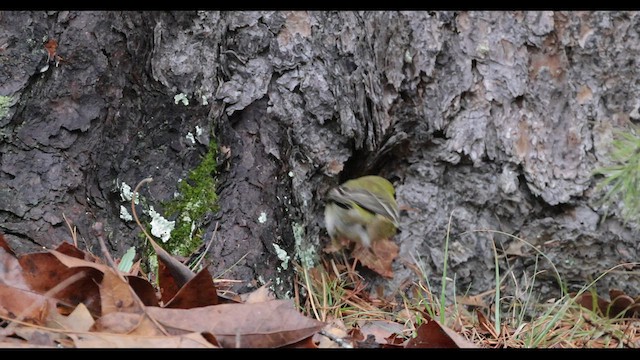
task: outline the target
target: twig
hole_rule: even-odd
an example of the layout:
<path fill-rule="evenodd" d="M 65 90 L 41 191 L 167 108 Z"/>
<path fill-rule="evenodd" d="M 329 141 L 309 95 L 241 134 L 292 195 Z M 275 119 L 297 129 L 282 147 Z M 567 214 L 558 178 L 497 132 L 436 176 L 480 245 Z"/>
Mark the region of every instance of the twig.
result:
<path fill-rule="evenodd" d="M 349 349 L 353 348 L 353 345 L 344 340 L 344 339 L 336 337 L 329 333 L 324 330 L 320 330 L 318 333 L 328 338 L 332 341 L 336 343 L 343 348 L 349 348 Z"/>
<path fill-rule="evenodd" d="M 146 178 L 139 182 L 134 190 L 131 202 L 131 206 L 133 215 L 137 224 L 147 237 L 153 241 L 140 222 L 135 209 L 135 200 L 139 193 L 138 192 L 139 187 L 146 183 L 154 180 L 151 178 Z M 145 314 L 164 335 L 169 336 L 169 334 L 159 322 L 154 318 L 147 313 L 146 307 L 142 301 L 138 296 L 132 288 L 131 292 L 134 298 Z M 113 260 L 108 253 L 107 255 L 108 260 L 113 268 L 116 269 L 116 272 L 121 279 L 127 283 L 123 276 L 117 269 Z M 107 248 L 101 238 L 99 238 L 101 246 L 104 252 Z"/>
<path fill-rule="evenodd" d="M 156 253 L 158 259 L 163 261 L 168 264 L 172 262 L 172 266 L 168 267 L 168 269 L 173 277 L 178 287 L 180 287 L 192 279 L 196 274 L 187 266 L 178 261 L 175 261 L 175 258 L 160 246 L 147 232 L 140 222 L 135 209 L 135 200 L 139 194 L 138 189 L 145 183 L 153 181 L 153 178 L 145 178 L 137 184 L 133 192 L 133 195 L 131 201 L 131 207 L 134 218 L 139 227 L 145 235 Z"/>
<path fill-rule="evenodd" d="M 153 242 L 153 241 L 152 237 L 148 234 L 145 228 L 141 223 L 137 215 L 137 213 L 135 207 L 135 201 L 138 195 L 138 190 L 143 184 L 148 183 L 153 181 L 153 178 L 149 177 L 142 180 L 138 183 L 133 192 L 133 194 L 131 202 L 131 208 L 133 216 L 137 224 L 142 231 L 148 239 Z"/>
<path fill-rule="evenodd" d="M 203 260 L 205 256 L 208 252 L 211 246 L 216 235 L 219 223 L 217 221 L 212 234 L 208 244 L 206 246 L 204 250 L 203 254 L 198 261 L 194 264 L 193 269 L 197 269 L 200 264 Z"/>
<path fill-rule="evenodd" d="M 304 278 L 306 285 L 308 293 L 309 300 L 310 300 L 313 311 L 316 318 L 316 319 L 320 320 L 321 319 L 317 310 L 315 303 L 313 291 L 310 285 L 308 272 L 306 266 L 303 265 Z"/>
<path fill-rule="evenodd" d="M 249 253 L 247 252 L 239 259 L 233 264 L 228 268 L 221 273 L 212 277 L 215 279 L 217 279 L 219 278 L 229 271 L 234 267 L 241 261 L 248 256 Z"/>
<path fill-rule="evenodd" d="M 72 237 L 73 242 L 75 247 L 78 248 L 77 239 L 77 229 L 74 225 L 72 229 L 72 227 L 70 223 L 66 217 L 64 213 L 62 213 L 63 219 L 64 219 L 67 226 L 68 227 Z"/>
<path fill-rule="evenodd" d="M 322 303 L 323 301 L 322 307 L 323 311 L 322 312 L 322 317 L 321 322 L 326 322 L 327 313 L 328 305 L 328 301 L 327 297 L 328 295 L 326 290 L 327 288 L 326 280 L 325 276 L 325 272 L 321 272 L 322 290 Z"/>

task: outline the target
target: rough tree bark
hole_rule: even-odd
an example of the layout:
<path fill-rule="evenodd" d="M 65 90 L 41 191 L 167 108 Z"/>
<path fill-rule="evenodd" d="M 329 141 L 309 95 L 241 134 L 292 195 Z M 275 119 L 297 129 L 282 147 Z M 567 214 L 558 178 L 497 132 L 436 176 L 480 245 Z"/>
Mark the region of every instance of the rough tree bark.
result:
<path fill-rule="evenodd" d="M 172 198 L 177 184 L 198 162 L 213 134 L 225 157 L 218 176 L 221 210 L 206 220 L 208 239 L 217 220 L 221 226 L 210 252 L 211 272 L 255 284 L 272 279 L 281 294 L 290 289 L 292 265 L 283 266 L 282 248 L 292 259 L 318 254 L 327 237 L 322 225 L 322 197 L 329 187 L 349 178 L 370 173 L 380 174 L 395 182 L 399 203 L 405 207 L 397 240 L 401 247 L 390 289 L 417 277 L 407 264 L 420 258 L 434 284 L 441 277 L 446 229 L 451 218 L 449 274 L 455 273 L 458 287 L 478 291 L 494 288 L 493 240 L 509 251 L 511 268 L 521 284 L 529 280 L 535 265 L 535 253 L 509 237 L 475 230 L 497 230 L 526 239 L 548 255 L 565 279 L 581 285 L 615 264 L 638 260 L 637 223 L 622 224 L 615 212 L 604 221 L 595 200 L 593 168 L 605 164 L 613 130 L 638 119 L 638 73 L 635 63 L 640 51 L 638 14 L 634 12 L 165 12 L 152 13 L 64 12 L 2 12 L 0 19 L 0 94 L 5 104 L 0 113 L 0 226 L 14 246 L 52 246 L 70 236 L 62 214 L 72 221 L 85 244 L 97 252 L 95 236 L 101 228 L 116 255 L 140 241 L 136 226 L 120 218 L 120 183 L 134 185 L 148 175 L 157 179 L 146 190 L 151 203 Z M 631 291 L 639 289 L 639 278 L 621 273 L 606 277 L 601 284 Z M 46 54 L 42 41 L 55 37 L 62 62 L 40 73 Z M 545 282 L 538 278 L 541 295 L 557 295 L 554 276 L 549 271 Z M 184 137 L 197 126 L 205 132 L 194 142 Z M 187 94 L 189 106 L 173 100 L 177 94 Z M 543 260 L 537 267 L 550 268 Z"/>

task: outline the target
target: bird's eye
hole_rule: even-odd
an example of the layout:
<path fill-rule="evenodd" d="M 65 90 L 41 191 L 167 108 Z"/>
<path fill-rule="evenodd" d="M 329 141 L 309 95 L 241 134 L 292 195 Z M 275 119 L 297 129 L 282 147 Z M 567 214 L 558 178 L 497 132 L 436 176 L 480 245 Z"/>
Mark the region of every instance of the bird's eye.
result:
<path fill-rule="evenodd" d="M 348 204 L 343 203 L 339 202 L 335 202 L 335 204 L 341 208 L 348 210 L 351 209 L 351 206 Z"/>

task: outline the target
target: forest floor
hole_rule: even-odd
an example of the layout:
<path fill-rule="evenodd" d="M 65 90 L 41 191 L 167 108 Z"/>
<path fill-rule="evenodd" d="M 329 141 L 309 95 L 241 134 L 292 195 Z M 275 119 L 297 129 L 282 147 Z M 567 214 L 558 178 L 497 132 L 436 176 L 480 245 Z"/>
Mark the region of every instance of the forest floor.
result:
<path fill-rule="evenodd" d="M 581 290 L 541 304 L 532 302 L 531 289 L 520 289 L 518 296 L 503 293 L 503 282 L 497 277 L 497 287 L 481 294 L 454 297 L 453 303 L 447 303 L 441 289 L 432 289 L 425 273 L 416 267 L 420 280 L 403 288 L 402 295 L 389 299 L 370 287 L 358 272 L 359 265 L 341 252 L 327 258 L 311 270 L 298 267 L 293 299 L 276 299 L 265 286 L 247 294 L 234 294 L 226 290 L 238 280 L 213 279 L 206 267 L 194 271 L 152 243 L 157 255 L 158 265 L 157 274 L 145 274 L 132 252 L 114 261 L 104 250 L 102 257 L 78 249 L 77 244 L 63 243 L 55 250 L 19 255 L 15 254 L 0 234 L 0 330 L 0 347 L 11 348 L 279 348 L 285 347 L 326 348 L 640 348 L 640 299 L 612 289 L 607 299 L 593 292 L 593 283 Z"/>

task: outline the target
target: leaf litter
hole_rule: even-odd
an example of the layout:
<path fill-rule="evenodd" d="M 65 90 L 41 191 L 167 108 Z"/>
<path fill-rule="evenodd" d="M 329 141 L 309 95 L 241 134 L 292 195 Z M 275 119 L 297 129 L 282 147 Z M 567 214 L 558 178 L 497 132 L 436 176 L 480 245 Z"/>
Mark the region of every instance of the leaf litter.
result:
<path fill-rule="evenodd" d="M 54 250 L 17 256 L 0 233 L 0 347 L 25 348 L 59 347 L 94 348 L 265 348 L 290 347 L 323 348 L 476 348 L 480 346 L 460 335 L 459 325 L 452 329 L 431 318 L 419 309 L 426 321 L 414 328 L 412 337 L 407 337 L 407 325 L 377 317 L 369 320 L 357 320 L 348 328 L 340 318 L 322 316 L 323 322 L 303 315 L 291 300 L 277 300 L 265 285 L 250 293 L 229 297 L 217 287 L 207 268 L 195 274 L 182 263 L 165 252 L 158 254 L 158 284 L 153 284 L 139 274 L 139 262 L 120 271 L 112 259 L 107 262 L 64 241 Z M 640 314 L 640 298 L 612 289 L 607 300 L 593 292 L 574 297 L 576 303 L 599 316 L 637 319 Z M 371 249 L 354 248 L 351 255 L 364 266 L 385 277 L 392 277 L 391 263 L 397 256 L 397 246 L 389 241 Z M 471 331 L 479 335 L 485 345 L 508 345 L 480 309 L 489 310 L 489 306 L 482 299 L 486 293 L 459 299 L 461 303 L 476 309 L 476 323 Z M 360 280 L 356 279 L 345 289 L 347 308 L 368 305 L 370 309 L 388 307 L 381 295 L 375 300 L 365 291 Z M 354 271 L 349 265 L 333 264 L 332 269 L 339 273 Z M 638 347 L 640 342 L 624 341 L 627 346 Z M 628 338 L 638 338 L 632 333 Z"/>
<path fill-rule="evenodd" d="M 157 289 L 144 278 L 124 273 L 68 243 L 63 243 L 55 250 L 16 256 L 0 233 L 0 317 L 6 326 L 0 329 L 0 347 L 156 348 L 241 347 L 275 348 L 288 346 L 301 347 L 315 347 L 312 337 L 326 325 L 322 322 L 302 315 L 291 301 L 274 299 L 264 287 L 246 296 L 247 302 L 238 302 L 227 299 L 219 302 L 218 291 L 210 274 L 206 268 L 196 274 L 166 253 L 157 257 L 165 270 L 161 281 L 169 286 Z"/>
<path fill-rule="evenodd" d="M 233 299 L 220 296 L 211 275 L 206 268 L 197 273 L 187 273 L 183 264 L 167 255 L 159 256 L 158 289 L 143 277 L 135 276 L 108 265 L 99 258 L 83 251 L 68 243 L 63 243 L 54 250 L 17 256 L 9 247 L 0 233 L 0 259 L 3 265 L 0 271 L 0 317 L 10 325 L 0 330 L 0 346 L 7 347 L 142 348 L 266 348 L 289 347 L 320 348 L 351 347 L 385 347 L 460 346 L 461 342 L 439 326 L 436 340 L 420 328 L 415 339 L 399 339 L 398 334 L 403 328 L 398 324 L 387 320 L 360 321 L 357 329 L 348 330 L 339 318 L 327 323 L 302 315 L 292 300 L 276 299 L 266 286 Z"/>

